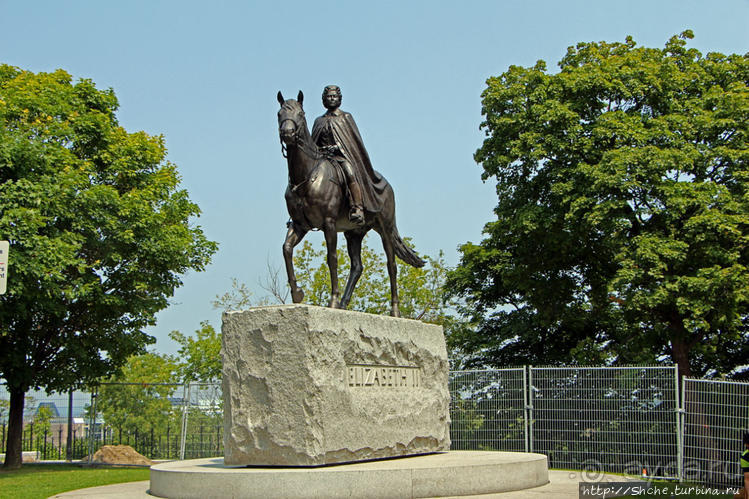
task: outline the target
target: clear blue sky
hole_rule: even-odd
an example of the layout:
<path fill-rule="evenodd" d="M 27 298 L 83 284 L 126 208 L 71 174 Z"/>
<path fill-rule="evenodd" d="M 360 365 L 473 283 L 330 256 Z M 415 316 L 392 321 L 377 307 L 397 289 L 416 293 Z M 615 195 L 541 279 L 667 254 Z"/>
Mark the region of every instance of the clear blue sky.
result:
<path fill-rule="evenodd" d="M 210 306 L 210 299 L 228 290 L 233 276 L 262 294 L 256 283 L 266 272 L 266 260 L 279 267 L 287 217 L 283 199 L 287 166 L 281 156 L 276 121 L 278 89 L 290 98 L 302 89 L 309 122 L 324 111 L 319 97 L 325 84 L 339 84 L 343 93 L 343 109 L 354 114 L 375 167 L 395 186 L 399 232 L 412 238 L 418 252 L 434 255 L 443 249 L 449 264 L 457 264 L 459 244 L 478 240 L 496 202 L 492 183 L 483 184 L 472 155 L 482 141 L 480 96 L 488 76 L 501 74 L 511 65 L 530 65 L 543 58 L 552 71 L 569 46 L 581 41 L 621 41 L 630 34 L 639 45 L 662 47 L 670 36 L 692 28 L 696 37 L 689 44 L 705 52 L 746 53 L 749 49 L 749 0 L 505 1 L 254 2 L 250 1 L 0 1 L 0 61 L 36 72 L 64 68 L 76 78 L 90 78 L 101 88 L 113 87 L 120 101 L 119 121 L 126 129 L 165 135 L 170 160 L 178 165 L 186 189 L 204 212 L 197 222 L 221 246 L 207 272 L 187 275 L 170 308 L 159 314 L 158 325 L 151 329 L 160 352 L 174 352 L 175 346 L 166 335 L 175 328 L 190 334 L 205 319 L 219 327 L 221 314 Z M 317 247 L 323 238 L 316 232 L 308 237 Z M 367 237 L 369 246 L 381 247 L 377 236 Z"/>

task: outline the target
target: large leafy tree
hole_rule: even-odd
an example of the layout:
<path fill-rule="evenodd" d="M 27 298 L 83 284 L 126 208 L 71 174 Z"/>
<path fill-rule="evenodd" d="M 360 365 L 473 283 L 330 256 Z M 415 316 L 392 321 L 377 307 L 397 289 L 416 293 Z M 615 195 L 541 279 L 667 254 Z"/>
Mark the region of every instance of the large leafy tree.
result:
<path fill-rule="evenodd" d="M 204 269 L 216 247 L 191 220 L 200 211 L 180 186 L 176 166 L 167 161 L 163 137 L 125 131 L 114 116 L 119 104 L 112 90 L 99 90 L 89 79 L 73 83 L 69 74 L 62 70 L 37 74 L 0 64 L 0 239 L 10 240 L 8 292 L 0 297 L 0 375 L 6 380 L 10 396 L 9 431 L 5 467 L 20 467 L 23 394 L 32 387 L 63 391 L 109 375 L 153 340 L 143 329 L 154 322 L 155 313 L 166 307 L 184 272 Z"/>
<path fill-rule="evenodd" d="M 549 74 L 543 61 L 527 68 L 513 66 L 500 76 L 490 78 L 483 96 L 485 141 L 474 157 L 483 167 L 482 178 L 497 180 L 496 219 L 486 224 L 482 243 L 463 245 L 461 263 L 447 281 L 452 294 L 463 298 L 478 327 L 455 334 L 450 340 L 473 357 L 473 363 L 491 364 L 593 362 L 677 362 L 682 375 L 728 373 L 749 358 L 749 339 L 745 325 L 749 308 L 749 139 L 749 56 L 700 53 L 686 43 L 693 35 L 688 31 L 669 40 L 663 49 L 640 47 L 629 37 L 624 43 L 582 43 L 568 49 L 557 74 Z"/>

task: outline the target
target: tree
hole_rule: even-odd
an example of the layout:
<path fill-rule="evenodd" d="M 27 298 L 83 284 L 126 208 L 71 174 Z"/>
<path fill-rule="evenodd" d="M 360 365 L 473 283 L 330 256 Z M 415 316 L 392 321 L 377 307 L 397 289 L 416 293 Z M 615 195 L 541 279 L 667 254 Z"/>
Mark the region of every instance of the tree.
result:
<path fill-rule="evenodd" d="M 51 425 L 51 420 L 53 416 L 52 410 L 49 406 L 45 405 L 39 405 L 35 414 L 33 422 L 37 435 L 43 435 L 50 431 Z"/>
<path fill-rule="evenodd" d="M 176 166 L 165 160 L 166 151 L 163 137 L 125 131 L 114 116 L 119 104 L 112 90 L 99 90 L 89 79 L 71 83 L 71 76 L 63 70 L 37 74 L 0 64 L 0 239 L 10 240 L 8 292 L 0 297 L 0 375 L 6 380 L 10 398 L 9 431 L 5 467 L 20 467 L 23 394 L 30 388 L 64 391 L 111 374 L 129 358 L 154 341 L 143 329 L 155 322 L 155 313 L 166 307 L 186 270 L 203 270 L 217 248 L 191 220 L 200 210 L 180 187 Z"/>
<path fill-rule="evenodd" d="M 482 179 L 496 178 L 498 199 L 496 219 L 485 225 L 483 242 L 463 245 L 460 265 L 450 274 L 447 285 L 452 295 L 465 300 L 466 313 L 476 321 L 477 328 L 463 330 L 450 340 L 471 355 L 474 364 L 601 362 L 677 362 L 681 375 L 728 373 L 749 358 L 749 339 L 746 326 L 749 297 L 749 195 L 748 190 L 749 56 L 702 53 L 687 46 L 691 31 L 670 39 L 663 49 L 639 47 L 630 37 L 623 43 L 582 43 L 568 49 L 557 74 L 548 74 L 543 60 L 528 68 L 512 66 L 500 76 L 490 78 L 482 95 L 485 141 L 474 157 L 483 167 Z"/>
<path fill-rule="evenodd" d="M 170 399 L 177 387 L 175 376 L 177 365 L 171 357 L 154 353 L 130 356 L 121 372 L 109 378 L 100 386 L 97 396 L 97 408 L 100 412 L 106 425 L 113 428 L 131 433 L 144 435 L 153 430 L 160 434 L 164 432 L 174 413 Z"/>
<path fill-rule="evenodd" d="M 168 336 L 181 345 L 178 352 L 180 360 L 176 366 L 177 376 L 183 382 L 194 382 L 211 383 L 221 380 L 222 365 L 220 356 L 221 342 L 220 336 L 208 322 L 204 321 L 195 333 L 195 337 L 184 335 L 178 331 L 172 331 Z"/>

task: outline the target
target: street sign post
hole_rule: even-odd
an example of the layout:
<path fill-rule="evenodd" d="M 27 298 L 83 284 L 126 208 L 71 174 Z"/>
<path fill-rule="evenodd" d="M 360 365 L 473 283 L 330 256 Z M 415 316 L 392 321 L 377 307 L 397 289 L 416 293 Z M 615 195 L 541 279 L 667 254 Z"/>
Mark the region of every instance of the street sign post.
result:
<path fill-rule="evenodd" d="M 0 294 L 4 294 L 6 292 L 7 284 L 7 269 L 8 263 L 9 241 L 0 241 Z"/>

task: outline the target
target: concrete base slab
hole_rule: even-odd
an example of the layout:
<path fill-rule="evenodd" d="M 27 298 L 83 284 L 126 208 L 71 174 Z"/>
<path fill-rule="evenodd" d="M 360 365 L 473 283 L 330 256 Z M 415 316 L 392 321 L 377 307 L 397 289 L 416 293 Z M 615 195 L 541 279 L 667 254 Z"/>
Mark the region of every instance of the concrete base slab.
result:
<path fill-rule="evenodd" d="M 223 458 L 187 460 L 151 466 L 150 494 L 158 497 L 187 499 L 194 498 L 356 498 L 426 498 L 487 494 L 525 489 L 546 484 L 549 476 L 546 456 L 538 454 L 470 451 L 453 451 L 437 454 L 310 468 L 229 467 L 223 464 Z"/>

